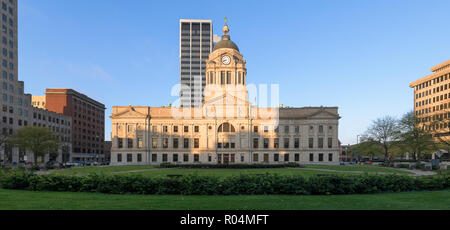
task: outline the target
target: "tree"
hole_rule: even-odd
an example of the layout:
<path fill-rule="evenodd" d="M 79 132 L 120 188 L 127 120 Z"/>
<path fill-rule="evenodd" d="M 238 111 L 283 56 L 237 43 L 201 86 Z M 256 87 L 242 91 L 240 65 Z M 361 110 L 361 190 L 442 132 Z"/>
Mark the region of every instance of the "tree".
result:
<path fill-rule="evenodd" d="M 373 141 L 381 144 L 384 150 L 385 160 L 389 158 L 389 151 L 394 144 L 398 140 L 400 132 L 399 130 L 398 121 L 394 118 L 390 116 L 386 116 L 375 120 L 366 132 L 365 137 Z"/>
<path fill-rule="evenodd" d="M 9 136 L 7 132 L 6 133 L 4 129 L 3 132 L 0 133 L 0 151 L 3 150 L 4 150 L 5 157 L 4 155 L 5 160 L 6 162 L 6 145 L 8 144 L 8 140 Z"/>
<path fill-rule="evenodd" d="M 423 127 L 430 131 L 433 135 L 434 140 L 436 143 L 438 149 L 445 149 L 447 152 L 447 156 L 450 152 L 450 107 L 445 106 L 444 108 L 441 108 L 439 113 L 429 117 L 425 116 L 418 119 L 421 121 Z"/>
<path fill-rule="evenodd" d="M 21 129 L 11 136 L 10 143 L 15 146 L 19 148 L 25 149 L 33 152 L 35 165 L 37 162 L 37 157 L 42 157 L 43 158 L 46 154 L 53 153 L 57 154 L 59 149 L 60 143 L 59 139 L 54 132 L 52 132 L 49 128 L 41 127 L 29 127 L 29 126 Z"/>
<path fill-rule="evenodd" d="M 413 154 L 413 160 L 420 160 L 423 153 L 431 152 L 436 149 L 436 145 L 433 139 L 433 135 L 424 127 L 419 127 L 420 120 L 415 116 L 414 112 L 409 112 L 405 114 L 399 122 L 399 125 L 401 130 L 399 143 L 399 147 L 403 150 Z"/>
<path fill-rule="evenodd" d="M 373 161 L 374 156 L 378 156 L 384 154 L 383 146 L 378 142 L 363 136 L 360 143 L 351 147 L 349 151 L 352 155 L 355 154 L 359 156 L 370 156 Z"/>

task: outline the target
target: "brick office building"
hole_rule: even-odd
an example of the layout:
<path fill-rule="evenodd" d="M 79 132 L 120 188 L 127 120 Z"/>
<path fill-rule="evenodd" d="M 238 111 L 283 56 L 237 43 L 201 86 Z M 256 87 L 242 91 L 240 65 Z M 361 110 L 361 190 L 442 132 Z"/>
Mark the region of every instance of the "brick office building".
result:
<path fill-rule="evenodd" d="M 105 161 L 105 126 L 105 105 L 91 98 L 72 89 L 47 89 L 45 99 L 45 107 L 47 110 L 66 115 L 72 117 L 72 150 L 71 161 Z M 39 99 L 42 104 L 42 98 Z M 35 100 L 39 100 L 37 96 Z"/>

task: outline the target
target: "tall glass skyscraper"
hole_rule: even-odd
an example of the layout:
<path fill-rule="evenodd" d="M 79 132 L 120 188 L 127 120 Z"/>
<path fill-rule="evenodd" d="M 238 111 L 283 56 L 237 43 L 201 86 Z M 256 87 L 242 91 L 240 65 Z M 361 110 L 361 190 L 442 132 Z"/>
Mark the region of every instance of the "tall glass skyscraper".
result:
<path fill-rule="evenodd" d="M 200 107 L 204 99 L 203 91 L 206 84 L 205 72 L 206 66 L 205 60 L 206 61 L 213 48 L 213 28 L 211 20 L 202 20 L 180 19 L 180 81 L 182 85 L 180 95 L 180 107 Z"/>

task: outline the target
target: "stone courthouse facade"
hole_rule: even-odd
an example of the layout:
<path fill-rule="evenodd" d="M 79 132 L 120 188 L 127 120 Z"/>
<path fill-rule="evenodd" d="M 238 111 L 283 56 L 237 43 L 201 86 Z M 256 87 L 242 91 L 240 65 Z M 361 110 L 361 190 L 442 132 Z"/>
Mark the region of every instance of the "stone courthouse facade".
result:
<path fill-rule="evenodd" d="M 335 163 L 339 161 L 339 147 L 338 134 L 339 116 L 337 107 L 277 108 L 265 108 L 253 106 L 247 99 L 248 95 L 246 81 L 247 74 L 246 63 L 236 44 L 230 40 L 229 29 L 225 24 L 222 41 L 218 42 L 206 63 L 206 76 L 205 99 L 202 108 L 161 107 L 125 106 L 113 106 L 112 121 L 112 136 L 111 165 L 159 164 L 163 163 L 182 164 L 202 163 L 207 164 L 268 163 L 273 164 L 291 162 L 308 163 Z"/>

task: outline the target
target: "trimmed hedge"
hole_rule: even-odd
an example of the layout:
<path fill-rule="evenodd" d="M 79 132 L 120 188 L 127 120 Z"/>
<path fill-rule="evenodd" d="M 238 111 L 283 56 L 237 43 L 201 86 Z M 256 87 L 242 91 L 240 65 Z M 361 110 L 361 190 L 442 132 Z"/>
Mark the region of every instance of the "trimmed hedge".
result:
<path fill-rule="evenodd" d="M 160 168 L 180 168 L 201 169 L 256 169 L 277 168 L 302 168 L 306 167 L 297 163 L 275 164 L 178 164 L 164 163 L 157 166 L 155 167 Z"/>
<path fill-rule="evenodd" d="M 179 178 L 159 178 L 145 177 L 141 175 L 109 175 L 92 174 L 85 176 L 48 175 L 39 175 L 26 171 L 12 171 L 0 177 L 0 186 L 5 189 L 12 189 L 42 191 L 94 192 L 116 194 L 149 194 L 172 195 L 259 195 L 282 194 L 320 195 L 343 194 L 362 194 L 388 192 L 395 192 L 450 189 L 450 175 L 439 175 L 424 177 L 414 177 L 395 175 L 320 175 L 307 178 L 300 176 L 282 176 L 275 174 L 253 175 L 242 175 L 225 177 L 203 176 L 190 176 Z"/>

